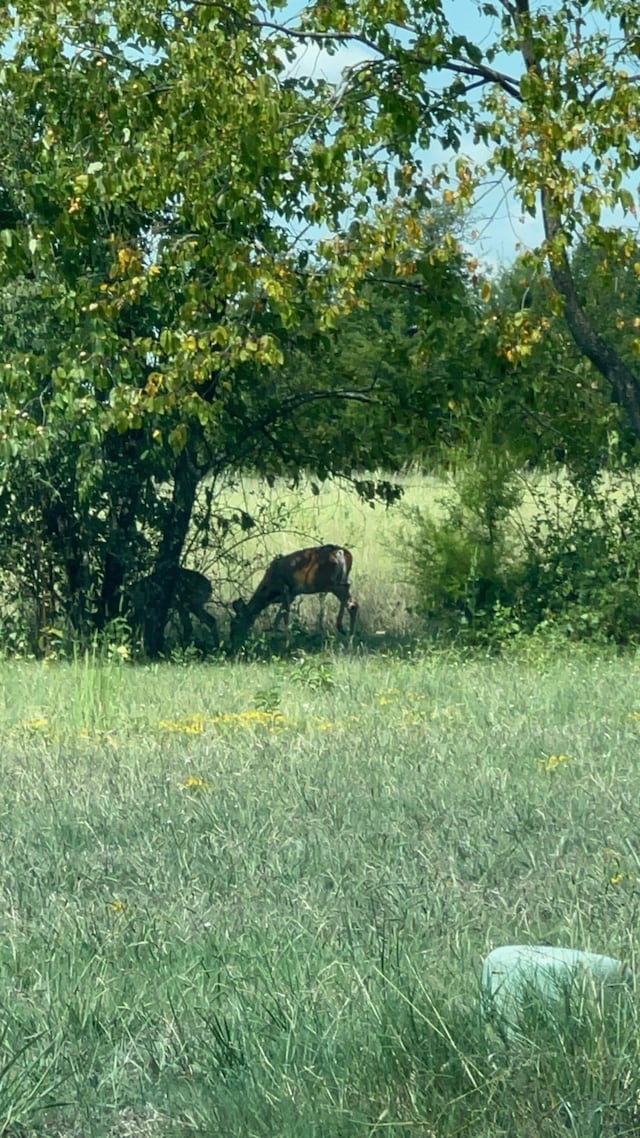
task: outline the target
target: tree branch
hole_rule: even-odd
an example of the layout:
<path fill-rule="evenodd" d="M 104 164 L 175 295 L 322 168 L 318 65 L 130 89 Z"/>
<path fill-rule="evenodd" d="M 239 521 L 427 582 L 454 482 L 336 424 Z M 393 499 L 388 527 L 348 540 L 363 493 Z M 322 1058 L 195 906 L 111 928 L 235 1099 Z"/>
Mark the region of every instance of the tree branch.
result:
<path fill-rule="evenodd" d="M 637 377 L 618 352 L 598 331 L 587 315 L 579 297 L 566 248 L 562 216 L 556 205 L 552 191 L 547 184 L 540 188 L 542 220 L 548 248 L 548 259 L 552 283 L 565 302 L 565 316 L 570 332 L 581 351 L 593 365 L 609 382 L 614 400 L 624 408 L 635 435 L 640 439 L 640 384 Z M 529 18 L 529 0 L 514 0 L 517 9 L 516 28 L 520 35 L 520 48 L 527 71 L 544 80 L 542 67 L 527 29 L 522 23 L 522 17 Z"/>
<path fill-rule="evenodd" d="M 364 403 L 372 405 L 380 405 L 380 400 L 363 391 L 343 390 L 338 389 L 333 391 L 312 391 L 303 393 L 299 395 L 293 395 L 281 401 L 278 406 L 278 414 L 270 421 L 277 421 L 283 411 L 290 409 L 296 409 L 307 404 L 320 401 L 334 399 Z M 373 391 L 373 384 L 369 390 Z"/>
<path fill-rule="evenodd" d="M 590 93 L 585 97 L 585 104 L 589 105 L 602 90 L 606 89 L 608 85 L 607 81 L 604 80 L 596 85 Z M 625 83 L 634 84 L 640 82 L 640 73 L 625 77 Z"/>
<path fill-rule="evenodd" d="M 406 49 L 399 49 L 398 53 L 384 50 L 373 40 L 361 33 L 351 32 L 318 31 L 293 27 L 275 21 L 244 17 L 239 14 L 228 5 L 217 0 L 192 0 L 192 6 L 212 7 L 226 10 L 235 21 L 250 27 L 257 27 L 278 32 L 283 35 L 303 42 L 348 44 L 355 43 L 361 44 L 384 61 L 399 63 L 401 54 L 407 55 Z M 454 62 L 435 64 L 432 59 L 410 51 L 412 60 L 425 68 L 436 68 L 466 75 L 478 79 L 482 83 L 495 83 L 500 86 L 512 97 L 521 101 L 518 83 L 516 79 L 484 64 L 463 60 L 459 64 Z"/>
<path fill-rule="evenodd" d="M 548 258 L 552 282 L 565 301 L 565 317 L 572 336 L 583 353 L 610 384 L 615 401 L 625 409 L 635 435 L 640 439 L 640 385 L 637 377 L 617 351 L 597 330 L 587 315 L 579 298 L 566 251 L 552 248 L 557 238 L 562 236 L 562 223 L 555 210 L 552 196 L 547 187 L 541 189 L 541 209 L 546 239 L 551 246 Z"/>
<path fill-rule="evenodd" d="M 516 79 L 483 64 L 474 64 L 470 62 L 456 63 L 451 62 L 443 65 L 441 69 L 474 77 L 481 81 L 478 85 L 489 83 L 495 83 L 518 102 L 522 102 L 519 85 Z M 417 57 L 417 62 L 424 64 L 424 60 Z"/>
<path fill-rule="evenodd" d="M 281 443 L 273 437 L 270 429 L 285 418 L 290 418 L 292 413 L 301 407 L 323 400 L 336 399 L 379 405 L 381 401 L 364 391 L 340 389 L 335 391 L 312 391 L 290 396 L 280 401 L 263 416 L 253 420 L 237 415 L 243 429 L 243 443 L 227 453 L 225 464 L 229 466 L 239 466 L 243 460 L 255 453 L 256 437 L 261 436 L 267 440 L 275 452 L 286 465 L 297 460 L 294 456 L 288 456 Z M 373 383 L 368 391 L 373 390 Z"/>

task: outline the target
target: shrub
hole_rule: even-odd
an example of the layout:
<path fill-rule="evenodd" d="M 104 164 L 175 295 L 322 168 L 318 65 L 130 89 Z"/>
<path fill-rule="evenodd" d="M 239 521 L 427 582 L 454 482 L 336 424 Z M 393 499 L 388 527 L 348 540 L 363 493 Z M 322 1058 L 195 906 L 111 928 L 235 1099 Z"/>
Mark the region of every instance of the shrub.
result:
<path fill-rule="evenodd" d="M 449 489 L 441 501 L 442 515 L 438 517 L 416 508 L 409 515 L 413 531 L 405 534 L 404 542 L 411 580 L 417 595 L 417 610 L 437 632 L 464 633 L 474 639 L 485 636 L 489 630 L 496 608 L 508 605 L 512 597 L 514 569 L 511 515 L 522 499 L 522 486 L 507 456 L 486 451 L 466 462 L 451 478 Z"/>
<path fill-rule="evenodd" d="M 405 539 L 405 548 L 418 600 L 417 609 L 434 632 L 498 646 L 515 635 L 553 628 L 554 635 L 574 639 L 596 639 L 626 644 L 640 639 L 640 505 L 633 476 L 601 478 L 598 482 L 573 485 L 566 479 L 545 480 L 542 490 L 533 489 L 534 511 L 525 524 L 515 525 L 514 511 L 522 502 L 525 480 L 509 466 L 506 457 L 468 463 L 453 479 L 439 516 L 417 510 L 411 515 L 412 531 Z"/>
<path fill-rule="evenodd" d="M 634 479 L 618 480 L 614 490 L 611 478 L 580 488 L 570 500 L 557 488 L 555 501 L 548 493 L 537 496 L 536 511 L 527 530 L 521 577 L 514 600 L 523 628 L 530 629 L 552 621 L 572 638 L 599 637 L 624 644 L 637 639 L 640 629 L 639 567 L 640 563 L 640 504 L 636 498 Z"/>

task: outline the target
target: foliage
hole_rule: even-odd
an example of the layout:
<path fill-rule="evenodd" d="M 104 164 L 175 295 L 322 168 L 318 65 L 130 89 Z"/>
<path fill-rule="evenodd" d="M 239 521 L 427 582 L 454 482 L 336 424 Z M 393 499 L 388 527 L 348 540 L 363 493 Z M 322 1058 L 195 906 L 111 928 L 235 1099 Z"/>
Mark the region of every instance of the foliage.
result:
<path fill-rule="evenodd" d="M 281 21 L 282 3 L 149 3 L 28 0 L 0 15 L 1 74 L 0 269 L 0 572 L 30 605 L 33 645 L 48 624 L 88 643 L 121 613 L 126 590 L 151 573 L 161 584 L 144 620 L 144 642 L 151 655 L 161 652 L 181 562 L 193 530 L 213 545 L 214 564 L 227 548 L 225 527 L 193 525 L 203 480 L 217 487 L 246 467 L 266 479 L 347 476 L 369 499 L 396 493 L 388 479 L 374 480 L 368 472 L 455 445 L 468 449 L 491 422 L 492 441 L 520 461 L 535 461 L 561 448 L 587 483 L 606 454 L 631 454 L 640 434 L 635 314 L 640 258 L 627 222 L 635 207 L 628 183 L 640 160 L 635 138 L 639 112 L 637 2 L 570 0 L 551 9 L 532 0 L 474 6 L 483 33 L 469 37 L 458 25 L 458 9 L 439 1 L 312 3 L 295 19 Z M 543 214 L 545 242 L 520 265 L 539 289 L 532 305 L 495 305 L 477 260 L 465 254 L 457 223 L 488 178 L 512 188 L 524 210 Z M 311 43 L 333 55 L 346 45 L 360 53 L 336 83 L 294 68 L 300 45 Z M 434 142 L 444 149 L 445 162 L 429 172 L 424 154 Z M 477 163 L 464 155 L 468 141 L 486 155 Z M 232 521 L 240 538 L 251 520 L 240 514 Z M 563 318 L 578 348 L 567 356 Z M 474 553 L 461 575 L 474 578 Z"/>
<path fill-rule="evenodd" d="M 443 450 L 468 445 L 478 426 L 499 405 L 504 408 L 509 399 L 506 372 L 514 373 L 511 364 L 504 368 L 496 355 L 496 341 L 487 335 L 479 282 L 460 253 L 459 261 L 451 258 L 439 281 L 428 266 L 428 250 L 437 250 L 441 234 L 439 227 L 424 225 L 421 266 L 417 249 L 406 275 L 398 279 L 391 265 L 366 281 L 359 293 L 359 305 L 337 324 L 333 350 L 324 365 L 338 368 L 361 386 L 385 393 L 385 420 L 378 423 L 379 447 L 386 445 L 387 468 L 392 470 L 412 462 L 435 466 Z M 343 419 L 344 428 L 359 437 L 358 408 L 347 407 Z M 421 337 L 406 334 L 421 324 Z M 505 420 L 501 442 L 509 437 Z M 366 462 L 364 447 L 360 452 Z"/>
<path fill-rule="evenodd" d="M 526 547 L 516 594 L 513 599 L 513 615 L 523 632 L 550 625 L 572 639 L 597 638 L 623 644 L 637 642 L 640 635 L 640 504 L 637 484 L 633 478 L 612 480 L 605 477 L 589 487 L 579 487 L 575 496 L 567 497 L 567 486 L 557 486 L 555 497 L 546 492 L 537 496 L 536 511 L 525 533 Z"/>
<path fill-rule="evenodd" d="M 534 268 L 527 257 L 522 257 L 499 275 L 494 285 L 489 310 L 499 342 L 509 324 L 521 328 L 522 340 L 517 351 L 506 350 L 511 362 L 514 403 L 520 406 L 520 423 L 514 422 L 514 443 L 524 426 L 531 441 L 531 456 L 540 466 L 558 459 L 570 467 L 573 477 L 590 483 L 601 469 L 637 461 L 636 438 L 621 407 L 611 400 L 609 388 L 593 365 L 582 355 L 568 331 L 563 315 L 554 310 L 553 286 L 548 274 Z M 638 278 L 634 266 L 640 256 L 640 249 L 634 244 L 633 260 L 625 264 L 609 259 L 601 250 L 580 243 L 571 258 L 571 267 L 583 306 L 629 366 L 634 366 L 638 313 Z"/>
<path fill-rule="evenodd" d="M 270 478 L 309 469 L 320 479 L 374 465 L 389 454 L 383 423 L 389 394 L 355 388 L 331 371 L 296 368 L 297 359 L 324 353 L 336 322 L 355 305 L 360 280 L 393 252 L 400 215 L 384 165 L 365 148 L 332 144 L 335 99 L 328 84 L 294 79 L 287 70 L 293 51 L 282 36 L 264 37 L 248 5 L 164 9 L 117 0 L 103 9 L 76 0 L 65 5 L 23 3 L 2 16 L 2 110 L 0 136 L 4 157 L 0 183 L 0 364 L 4 377 L 0 408 L 2 530 L 0 565 L 48 610 L 56 609 L 77 635 L 91 635 L 120 612 L 123 589 L 137 578 L 157 571 L 163 584 L 144 628 L 148 649 L 158 651 L 200 483 L 248 467 Z M 356 199 L 368 203 L 371 195 L 380 199 L 380 214 L 349 240 L 326 236 Z M 362 408 L 344 431 L 342 410 L 351 403 Z"/>
<path fill-rule="evenodd" d="M 522 499 L 522 485 L 506 452 L 486 444 L 453 473 L 438 517 L 428 510 L 415 508 L 407 514 L 411 525 L 405 532 L 403 544 L 409 566 L 410 578 L 417 595 L 416 610 L 437 633 L 477 639 L 487 634 L 500 607 L 510 602 L 514 581 L 513 551 L 510 539 L 510 516 Z"/>
<path fill-rule="evenodd" d="M 444 190 L 444 201 L 463 210 L 476 200 L 480 186 L 497 180 L 515 195 L 524 213 L 542 215 L 545 240 L 528 258 L 533 269 L 547 263 L 556 296 L 555 307 L 562 311 L 580 351 L 604 377 L 613 399 L 621 405 L 635 438 L 640 437 L 640 382 L 635 365 L 602 330 L 599 314 L 585 304 L 570 258 L 580 242 L 603 253 L 602 267 L 632 264 L 636 276 L 640 271 L 633 232 L 635 202 L 630 182 L 640 163 L 637 141 L 640 91 L 637 79 L 639 4 L 612 0 L 571 0 L 551 6 L 536 0 L 473 4 L 473 34 L 469 34 L 469 6 L 411 0 L 381 4 L 376 0 L 359 0 L 351 4 L 318 2 L 306 7 L 297 24 L 278 25 L 281 33 L 334 50 L 340 45 L 360 51 L 362 58 L 347 70 L 336 104 L 337 144 L 357 137 L 359 145 L 383 146 L 397 158 L 397 184 L 412 202 L 424 204 Z M 502 336 L 503 351 L 515 358 L 526 356 L 544 328 L 516 313 Z M 422 155 L 435 144 L 456 159 L 426 172 Z M 478 160 L 464 153 L 474 147 Z"/>
<path fill-rule="evenodd" d="M 442 514 L 413 509 L 404 539 L 412 580 L 418 596 L 416 609 L 437 635 L 502 648 L 514 637 L 552 635 L 560 646 L 566 639 L 608 641 L 621 645 L 637 642 L 640 635 L 640 505 L 635 477 L 603 476 L 598 482 L 570 482 L 566 477 L 546 478 L 539 489 L 527 483 L 502 459 L 489 464 L 483 457 L 480 466 L 470 466 L 454 474 Z M 529 501 L 527 515 L 520 525 L 515 524 L 526 492 Z"/>

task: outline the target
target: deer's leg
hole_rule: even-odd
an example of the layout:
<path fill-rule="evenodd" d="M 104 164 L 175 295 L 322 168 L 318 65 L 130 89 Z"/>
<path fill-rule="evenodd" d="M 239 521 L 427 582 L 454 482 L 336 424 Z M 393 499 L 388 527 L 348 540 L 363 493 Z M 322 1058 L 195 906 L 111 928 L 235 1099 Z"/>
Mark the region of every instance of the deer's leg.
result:
<path fill-rule="evenodd" d="M 281 598 L 281 603 L 274 624 L 274 630 L 278 627 L 281 621 L 287 630 L 289 628 L 292 597 L 291 590 L 285 587 L 282 591 Z"/>
<path fill-rule="evenodd" d="M 252 619 L 247 610 L 246 604 L 239 599 L 232 604 L 234 615 L 231 621 L 230 630 L 230 651 L 234 653 L 239 651 L 245 642 L 252 624 Z"/>
<path fill-rule="evenodd" d="M 179 613 L 179 618 L 182 636 L 182 642 L 181 647 L 185 648 L 193 644 L 193 625 L 191 619 L 190 613 L 187 607 L 184 605 Z"/>
<path fill-rule="evenodd" d="M 340 606 L 336 623 L 338 631 L 342 634 L 345 634 L 344 623 L 344 615 L 346 610 L 351 607 L 350 590 L 348 583 L 342 585 L 336 585 L 331 591 L 340 602 Z"/>

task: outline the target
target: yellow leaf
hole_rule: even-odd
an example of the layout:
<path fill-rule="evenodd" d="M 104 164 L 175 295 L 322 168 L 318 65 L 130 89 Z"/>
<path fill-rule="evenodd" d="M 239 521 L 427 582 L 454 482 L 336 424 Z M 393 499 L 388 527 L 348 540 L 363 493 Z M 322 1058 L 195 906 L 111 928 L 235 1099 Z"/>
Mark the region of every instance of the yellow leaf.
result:
<path fill-rule="evenodd" d="M 152 396 L 156 394 L 163 381 L 163 377 L 161 373 L 157 372 L 153 372 L 149 374 L 145 388 L 146 393 Z"/>

